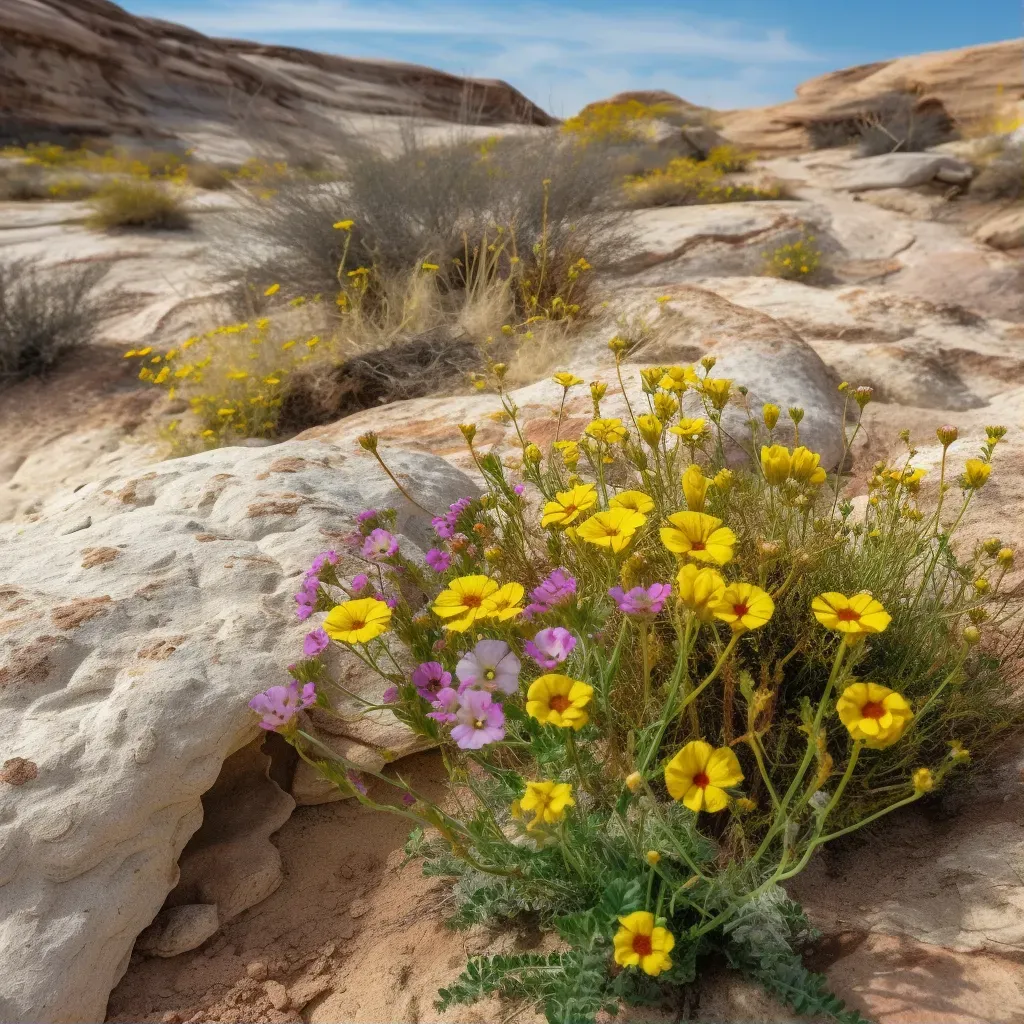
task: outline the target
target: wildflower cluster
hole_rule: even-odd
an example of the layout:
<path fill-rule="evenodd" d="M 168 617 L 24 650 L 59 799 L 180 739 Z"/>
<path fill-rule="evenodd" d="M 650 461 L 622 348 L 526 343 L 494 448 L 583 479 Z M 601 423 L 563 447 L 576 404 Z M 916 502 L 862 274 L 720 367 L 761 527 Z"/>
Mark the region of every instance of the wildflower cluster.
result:
<path fill-rule="evenodd" d="M 636 99 L 622 102 L 604 102 L 591 104 L 562 124 L 562 131 L 579 144 L 629 142 L 647 138 L 651 131 L 651 122 L 670 112 L 671 108 L 665 104 L 644 104 Z"/>
<path fill-rule="evenodd" d="M 704 162 L 688 157 L 674 158 L 663 168 L 659 168 L 642 175 L 627 178 L 624 185 L 629 201 L 635 205 L 649 206 L 705 204 L 779 199 L 781 194 L 776 187 L 759 187 L 727 181 L 724 176 L 743 162 L 739 156 L 717 149 Z"/>
<path fill-rule="evenodd" d="M 640 406 L 622 381 L 622 345 L 613 338 L 619 393 L 606 381 L 589 384 L 592 419 L 578 437 L 562 437 L 565 406 L 586 382 L 568 370 L 553 377 L 563 391 L 552 445 L 545 451 L 526 438 L 500 372 L 493 377 L 503 412 L 514 425 L 523 450 L 505 461 L 478 449 L 472 424 L 462 430 L 487 489 L 434 512 L 435 543 L 422 563 L 394 533 L 394 513 L 366 510 L 345 546 L 366 568 L 350 581 L 327 552 L 315 561 L 297 598 L 300 617 L 323 613 L 286 692 L 257 695 L 252 706 L 312 764 L 365 804 L 404 816 L 415 824 L 408 848 L 430 873 L 451 878 L 458 926 L 529 913 L 563 940 L 560 952 L 474 957 L 458 981 L 441 992 L 440 1009 L 494 992 L 536 1001 L 552 1021 L 590 1019 L 621 1004 L 670 1003 L 675 988 L 694 979 L 701 957 L 715 949 L 803 1012 L 857 1021 L 802 964 L 797 947 L 809 924 L 781 888 L 825 845 L 932 793 L 1022 712 L 1000 673 L 1000 659 L 1017 637 L 1002 582 L 1015 553 L 995 537 L 962 559 L 953 540 L 977 491 L 986 486 L 1003 429 L 996 426 L 957 480 L 945 457 L 958 434 L 951 426 L 936 432 L 944 454 L 934 507 L 920 505 L 924 475 L 907 436 L 905 460 L 876 465 L 864 514 L 858 515 L 800 429 L 802 410 L 750 406 L 747 389 L 712 373 L 716 362 L 642 369 Z M 446 810 L 398 778 L 377 772 L 372 796 L 346 760 L 324 745 L 303 715 L 312 685 L 325 715 L 355 700 L 367 710 L 385 709 L 442 749 L 457 799 Z M 332 643 L 379 674 L 388 687 L 379 703 L 357 697 L 332 678 L 322 653 Z M 836 429 L 845 462 L 871 392 L 842 385 L 847 411 Z M 721 422 L 727 405 L 746 412 L 749 437 L 727 436 Z M 376 436 L 360 441 L 386 469 Z"/>
<path fill-rule="evenodd" d="M 778 277 L 787 280 L 804 280 L 815 274 L 821 265 L 822 252 L 813 245 L 815 240 L 813 236 L 806 236 L 792 243 L 785 244 L 763 254 L 765 262 L 765 273 L 770 276 Z"/>

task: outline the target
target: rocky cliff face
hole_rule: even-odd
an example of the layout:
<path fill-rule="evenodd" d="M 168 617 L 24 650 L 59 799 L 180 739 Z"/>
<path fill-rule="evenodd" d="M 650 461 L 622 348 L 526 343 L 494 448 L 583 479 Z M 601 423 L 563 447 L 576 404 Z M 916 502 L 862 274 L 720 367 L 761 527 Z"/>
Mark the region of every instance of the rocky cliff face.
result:
<path fill-rule="evenodd" d="M 132 15 L 107 0 L 5 0 L 0 5 L 0 141 L 59 140 L 63 137 L 87 136 L 174 139 L 219 155 L 231 140 L 274 147 L 318 149 L 318 139 L 334 140 L 353 117 L 404 117 L 451 123 L 549 125 L 553 120 L 518 91 L 501 81 L 468 79 L 420 66 L 352 59 L 296 49 L 210 38 L 181 26 Z"/>

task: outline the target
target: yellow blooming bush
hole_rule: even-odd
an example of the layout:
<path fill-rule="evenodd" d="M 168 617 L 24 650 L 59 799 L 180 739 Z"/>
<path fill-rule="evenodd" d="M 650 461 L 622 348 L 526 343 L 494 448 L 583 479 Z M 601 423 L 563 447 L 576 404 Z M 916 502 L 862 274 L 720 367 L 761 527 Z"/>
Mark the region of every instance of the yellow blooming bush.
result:
<path fill-rule="evenodd" d="M 723 177 L 729 170 L 737 169 L 738 155 L 714 149 L 705 162 L 688 157 L 672 159 L 664 168 L 658 168 L 643 175 L 628 177 L 624 185 L 629 203 L 638 206 L 686 205 L 780 199 L 782 195 L 776 187 L 763 188 L 750 185 L 731 183 Z"/>
<path fill-rule="evenodd" d="M 927 477 L 907 436 L 904 457 L 875 466 L 859 506 L 842 496 L 842 480 L 800 433 L 802 409 L 755 404 L 740 382 L 714 376 L 711 356 L 698 367 L 662 366 L 642 370 L 639 399 L 629 399 L 621 374 L 589 385 L 593 419 L 577 436 L 564 437 L 565 396 L 585 382 L 571 371 L 559 371 L 555 442 L 546 450 L 527 437 L 500 372 L 491 381 L 523 451 L 504 460 L 477 445 L 473 424 L 461 427 L 485 489 L 431 513 L 436 542 L 423 558 L 395 535 L 395 511 L 367 509 L 343 543 L 366 571 L 343 575 L 338 551 L 318 555 L 296 596 L 299 618 L 315 619 L 290 683 L 257 695 L 250 705 L 312 765 L 366 805 L 404 816 L 414 824 L 407 851 L 452 884 L 453 924 L 497 923 L 524 915 L 559 936 L 554 950 L 473 957 L 460 978 L 440 992 L 439 1010 L 495 992 L 541 1006 L 549 1021 L 588 1021 L 626 1005 L 669 1005 L 714 952 L 804 1013 L 854 1024 L 859 1020 L 803 966 L 799 949 L 811 926 L 783 889 L 821 847 L 954 783 L 971 754 L 989 754 L 1000 731 L 1022 720 L 1022 705 L 1000 668 L 1021 632 L 1003 580 L 1016 555 L 997 538 L 966 548 L 958 537 L 976 494 L 987 485 L 1003 428 L 992 427 L 975 457 L 954 466 L 955 427 L 938 428 L 943 455 L 934 498 L 923 499 Z M 303 710 L 316 701 L 319 714 L 352 714 L 352 701 L 375 713 L 385 710 L 442 750 L 454 797 L 441 806 L 398 776 L 360 768 L 322 742 Z M 379 674 L 387 688 L 378 702 L 355 698 L 334 675 L 323 653 L 333 644 Z M 855 440 L 871 389 L 843 387 L 847 412 L 835 428 L 843 464 Z M 375 434 L 359 441 L 390 474 Z"/>
<path fill-rule="evenodd" d="M 815 240 L 813 236 L 806 236 L 794 242 L 785 244 L 763 254 L 765 262 L 765 273 L 769 276 L 778 277 L 787 280 L 804 280 L 812 277 L 821 266 L 822 252 L 813 245 Z"/>
<path fill-rule="evenodd" d="M 645 138 L 650 132 L 650 123 L 670 112 L 671 106 L 664 104 L 645 104 L 636 99 L 618 102 L 604 102 L 591 104 L 574 116 L 567 119 L 562 126 L 562 131 L 579 144 L 629 142 Z"/>

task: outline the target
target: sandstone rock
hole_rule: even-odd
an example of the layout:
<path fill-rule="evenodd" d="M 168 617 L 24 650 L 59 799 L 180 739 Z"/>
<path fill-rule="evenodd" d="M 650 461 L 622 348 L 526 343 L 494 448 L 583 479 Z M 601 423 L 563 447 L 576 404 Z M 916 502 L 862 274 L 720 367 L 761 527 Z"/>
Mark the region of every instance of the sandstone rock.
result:
<path fill-rule="evenodd" d="M 0 949 L 4 950 L 0 1018 L 55 1022 L 102 1019 L 109 990 L 124 971 L 135 937 L 154 917 L 178 878 L 177 857 L 202 822 L 201 796 L 215 784 L 225 759 L 258 732 L 246 702 L 257 689 L 282 681 L 306 629 L 294 620 L 292 594 L 311 555 L 334 544 L 365 506 L 394 506 L 410 552 L 431 535 L 428 517 L 408 504 L 369 458 L 313 441 L 267 449 L 224 449 L 160 464 L 136 479 L 107 479 L 49 503 L 37 522 L 0 526 L 0 562 L 5 566 L 0 598 L 0 700 L 8 725 L 4 754 L 34 762 L 39 775 L 26 786 L 0 785 Z M 390 463 L 428 507 L 442 507 L 474 489 L 471 480 L 437 457 L 389 452 Z M 80 552 L 85 546 L 119 548 L 121 555 L 106 566 L 83 570 Z M 305 464 L 283 480 L 268 467 L 284 454 Z M 170 653 L 164 658 L 140 657 L 156 643 Z M 214 543 L 198 543 L 196 535 L 215 535 Z"/>
<path fill-rule="evenodd" d="M 974 232 L 974 237 L 979 241 L 994 248 L 1003 250 L 1024 248 L 1024 208 L 1011 208 L 983 222 Z"/>
<path fill-rule="evenodd" d="M 184 904 L 163 910 L 149 927 L 141 933 L 136 943 L 136 949 L 140 952 L 166 958 L 175 956 L 198 947 L 219 929 L 220 923 L 216 906 L 211 904 Z"/>
<path fill-rule="evenodd" d="M 269 980 L 263 983 L 264 990 L 267 997 L 271 1004 L 276 1010 L 283 1011 L 289 1006 L 290 1000 L 288 992 L 284 985 L 279 982 L 273 980 Z"/>
<path fill-rule="evenodd" d="M 898 152 L 859 159 L 840 183 L 840 187 L 852 192 L 892 188 L 909 188 L 927 183 L 935 179 L 950 183 L 960 184 L 969 181 L 973 173 L 970 165 L 954 157 L 943 154 L 929 153 L 902 153 Z"/>

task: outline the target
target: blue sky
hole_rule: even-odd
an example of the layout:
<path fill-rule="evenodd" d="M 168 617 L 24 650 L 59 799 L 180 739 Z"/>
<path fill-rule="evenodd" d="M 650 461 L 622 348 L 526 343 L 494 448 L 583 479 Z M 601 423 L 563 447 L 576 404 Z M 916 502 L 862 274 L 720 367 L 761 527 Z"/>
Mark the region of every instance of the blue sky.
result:
<path fill-rule="evenodd" d="M 910 54 L 1024 36 L 1022 0 L 704 0 L 293 0 L 121 0 L 127 10 L 184 24 L 207 33 L 357 56 L 421 63 L 460 74 L 506 79 L 552 113 L 567 117 L 586 103 L 626 89 L 665 88 L 697 103 L 721 109 L 774 103 L 789 98 L 798 82 L 836 68 Z"/>

